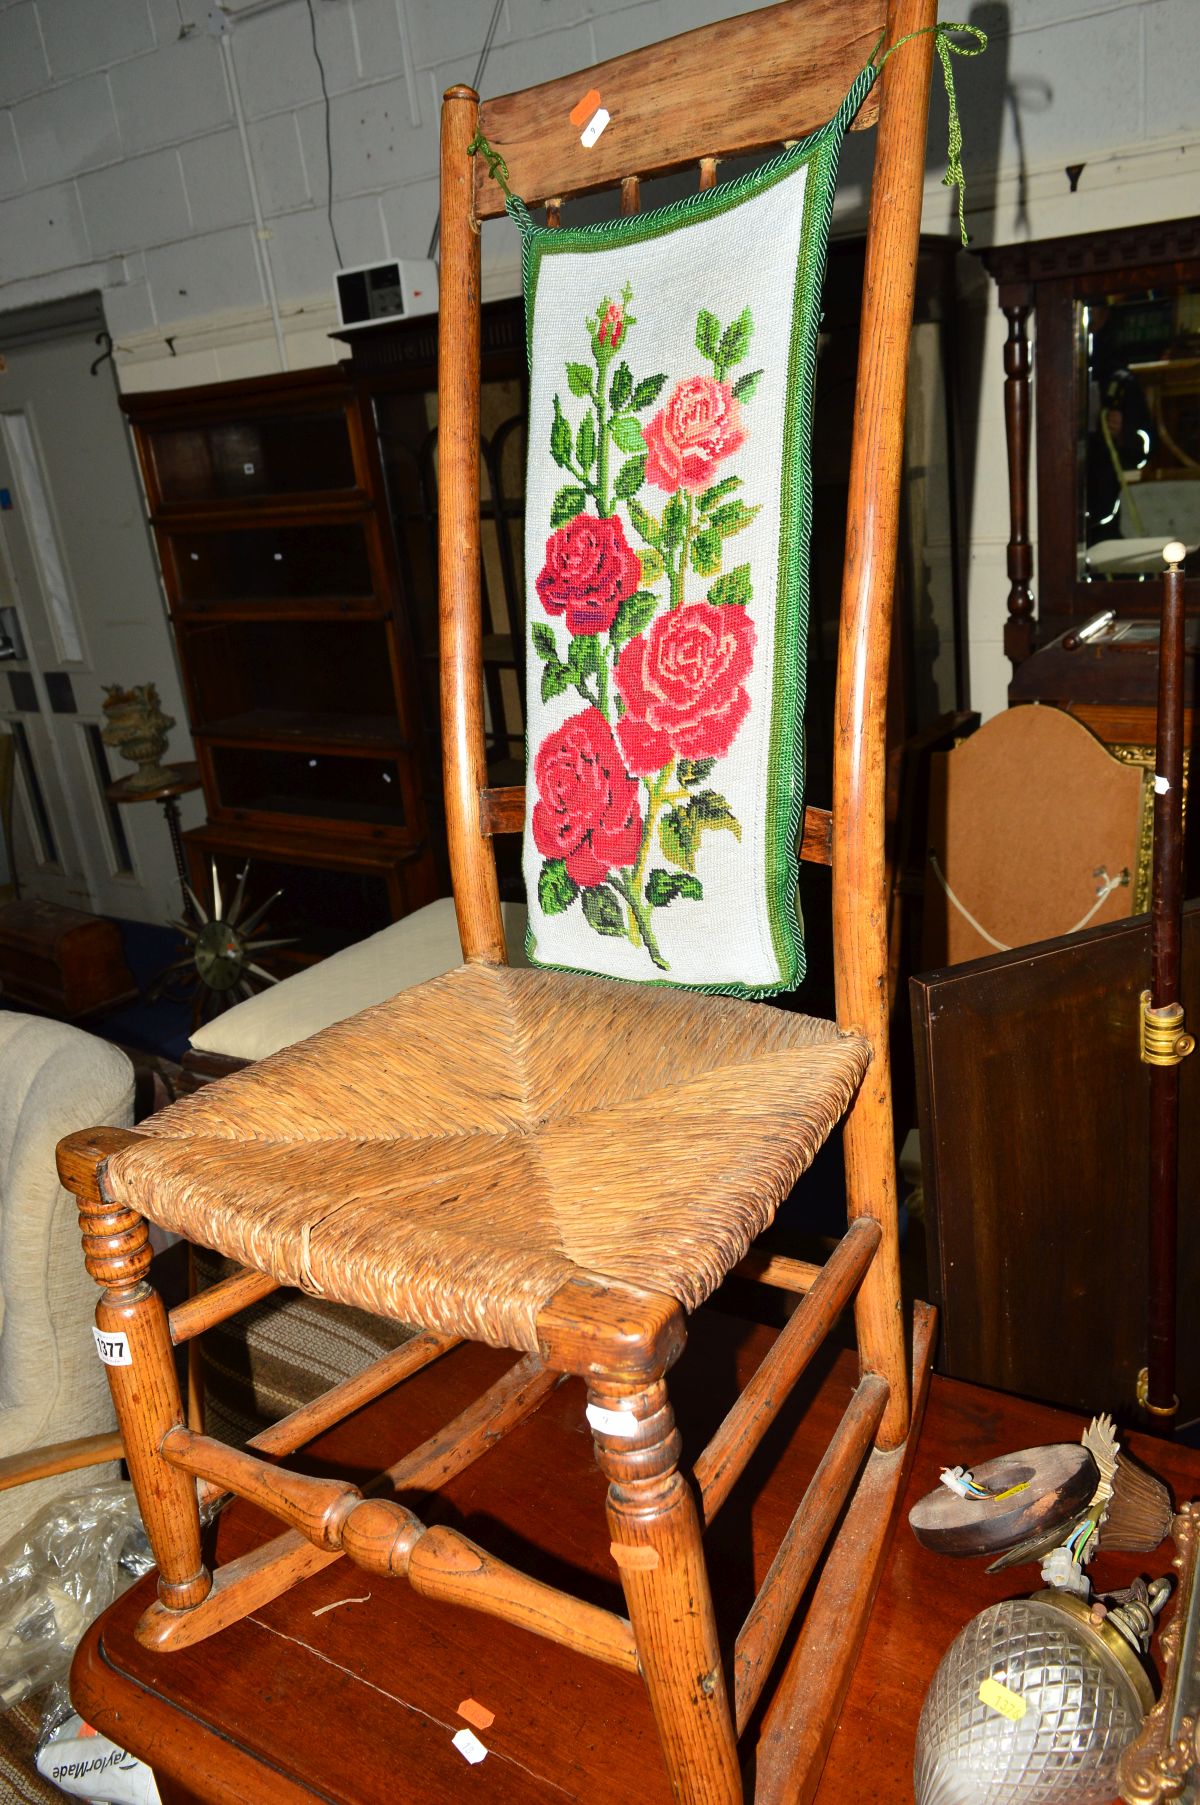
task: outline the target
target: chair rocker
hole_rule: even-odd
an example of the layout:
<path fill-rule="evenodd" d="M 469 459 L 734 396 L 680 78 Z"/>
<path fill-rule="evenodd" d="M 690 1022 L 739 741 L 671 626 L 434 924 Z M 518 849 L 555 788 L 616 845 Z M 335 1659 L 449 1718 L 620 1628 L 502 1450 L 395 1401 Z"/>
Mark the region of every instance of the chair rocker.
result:
<path fill-rule="evenodd" d="M 491 839 L 523 821 L 522 791 L 486 788 L 480 652 L 479 391 L 480 223 L 503 213 L 504 199 L 471 145 L 479 128 L 507 160 L 514 191 L 556 213 L 571 194 L 619 184 L 624 211 L 637 210 L 639 176 L 694 166 L 711 187 L 717 161 L 804 136 L 830 118 L 886 28 L 889 43 L 935 21 L 936 0 L 794 0 L 682 36 L 559 82 L 482 104 L 469 87 L 451 87 L 442 111 L 440 405 L 442 700 L 449 841 L 465 965 L 180 1100 L 133 1132 L 98 1129 L 61 1143 L 60 1175 L 78 1197 L 87 1269 L 104 1288 L 96 1318 L 130 1468 L 158 1565 L 158 1598 L 138 1624 L 139 1640 L 164 1652 L 212 1635 L 339 1557 L 520 1626 L 645 1679 L 674 1796 L 701 1805 L 743 1800 L 746 1763 L 760 1804 L 812 1796 L 861 1641 L 923 1405 L 934 1318 L 917 1306 L 912 1387 L 902 1325 L 888 1043 L 884 836 L 885 713 L 908 340 L 922 197 L 931 35 L 891 60 L 857 124 L 879 123 L 867 251 L 839 653 L 834 811 L 808 809 L 803 854 L 833 866 L 837 1025 L 726 997 L 507 967 Z M 565 1374 L 583 1379 L 596 1459 L 608 1481 L 608 1531 L 627 1616 L 572 1597 L 487 1555 L 453 1527 L 426 1527 L 401 1500 L 461 1472 L 534 1411 Z M 235 1451 L 185 1427 L 171 1349 L 282 1284 L 306 1289 L 416 1325 L 416 1338 Z M 853 1297 L 862 1377 L 736 1640 L 719 1638 L 703 1538 L 820 1342 Z M 474 1406 L 363 1490 L 274 1462 L 464 1340 L 512 1349 L 518 1361 Z M 700 1457 L 684 1472 L 667 1383 L 694 1312 L 734 1270 L 801 1300 Z M 843 1117 L 850 1228 L 823 1269 L 749 1247 Z M 150 1285 L 147 1219 L 238 1260 L 246 1270 L 167 1314 Z M 202 1557 L 201 1508 L 229 1491 L 262 1506 L 287 1526 L 275 1540 L 209 1574 Z M 547 131 L 594 84 L 621 124 L 584 151 L 576 134 Z M 824 1551 L 824 1563 L 799 1636 L 777 1661 Z M 603 1184 L 580 1171 L 581 1129 Z M 757 1746 L 738 1746 L 753 1716 Z"/>

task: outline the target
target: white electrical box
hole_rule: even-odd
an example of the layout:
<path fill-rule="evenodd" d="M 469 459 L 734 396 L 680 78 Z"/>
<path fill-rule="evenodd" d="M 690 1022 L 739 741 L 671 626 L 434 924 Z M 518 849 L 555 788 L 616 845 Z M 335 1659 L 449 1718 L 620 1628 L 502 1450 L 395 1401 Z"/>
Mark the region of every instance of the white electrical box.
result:
<path fill-rule="evenodd" d="M 342 329 L 356 329 L 436 312 L 438 304 L 438 273 L 436 263 L 431 260 L 400 260 L 338 270 L 335 277 L 339 321 Z"/>

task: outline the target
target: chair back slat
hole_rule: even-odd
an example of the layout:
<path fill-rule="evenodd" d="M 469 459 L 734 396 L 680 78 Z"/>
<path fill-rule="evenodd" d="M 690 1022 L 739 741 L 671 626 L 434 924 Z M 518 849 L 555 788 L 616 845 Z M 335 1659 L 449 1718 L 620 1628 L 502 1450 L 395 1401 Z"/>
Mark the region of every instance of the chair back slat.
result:
<path fill-rule="evenodd" d="M 817 130 L 834 114 L 880 36 L 885 8 L 882 0 L 785 0 L 781 3 L 689 32 L 572 75 L 481 104 L 480 128 L 507 163 L 511 188 L 531 206 L 616 185 L 634 169 L 644 179 L 676 170 L 699 154 L 714 159 L 762 151 Z M 611 117 L 595 144 L 586 149 L 571 115 L 592 88 Z M 479 158 L 476 173 L 476 215 L 481 220 L 504 212 L 504 196 Z M 872 124 L 877 112 L 870 96 L 855 125 Z"/>
<path fill-rule="evenodd" d="M 486 787 L 480 792 L 480 831 L 486 836 L 523 832 L 526 802 L 525 785 L 508 786 Z M 832 861 L 832 811 L 806 804 L 799 855 L 802 861 L 829 866 Z"/>

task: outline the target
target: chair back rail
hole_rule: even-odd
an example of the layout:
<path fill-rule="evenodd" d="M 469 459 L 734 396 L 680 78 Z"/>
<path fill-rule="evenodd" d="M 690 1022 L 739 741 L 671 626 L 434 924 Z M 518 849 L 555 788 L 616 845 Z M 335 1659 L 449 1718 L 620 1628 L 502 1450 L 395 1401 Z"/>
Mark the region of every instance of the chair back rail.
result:
<path fill-rule="evenodd" d="M 883 0 L 785 0 L 781 3 L 717 23 L 521 92 L 486 101 L 480 107 L 480 128 L 507 162 L 512 189 L 531 206 L 617 186 L 635 175 L 642 179 L 677 171 L 691 162 L 761 152 L 805 136 L 827 123 L 866 62 L 883 26 Z M 611 119 L 595 146 L 586 150 L 568 117 L 589 89 L 596 89 Z M 504 214 L 504 197 L 481 160 L 475 172 L 476 217 L 481 220 Z M 870 96 L 855 123 L 860 129 L 874 122 L 877 107 Z"/>

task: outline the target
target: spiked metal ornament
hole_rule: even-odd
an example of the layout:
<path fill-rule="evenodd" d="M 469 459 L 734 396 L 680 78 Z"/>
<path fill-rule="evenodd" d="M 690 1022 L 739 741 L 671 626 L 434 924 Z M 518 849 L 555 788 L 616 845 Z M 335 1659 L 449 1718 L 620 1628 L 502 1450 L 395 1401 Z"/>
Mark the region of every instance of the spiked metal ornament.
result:
<path fill-rule="evenodd" d="M 189 952 L 171 967 L 169 973 L 194 973 L 197 980 L 197 1018 L 216 1014 L 255 994 L 262 985 L 279 982 L 276 976 L 255 961 L 266 951 L 294 944 L 296 937 L 254 938 L 255 931 L 284 892 L 276 890 L 243 919 L 249 863 L 241 868 L 228 909 L 224 908 L 215 858 L 211 866 L 212 910 L 208 911 L 189 885 L 184 887 L 196 919 L 192 922 L 175 920 L 172 924 L 188 942 Z"/>

